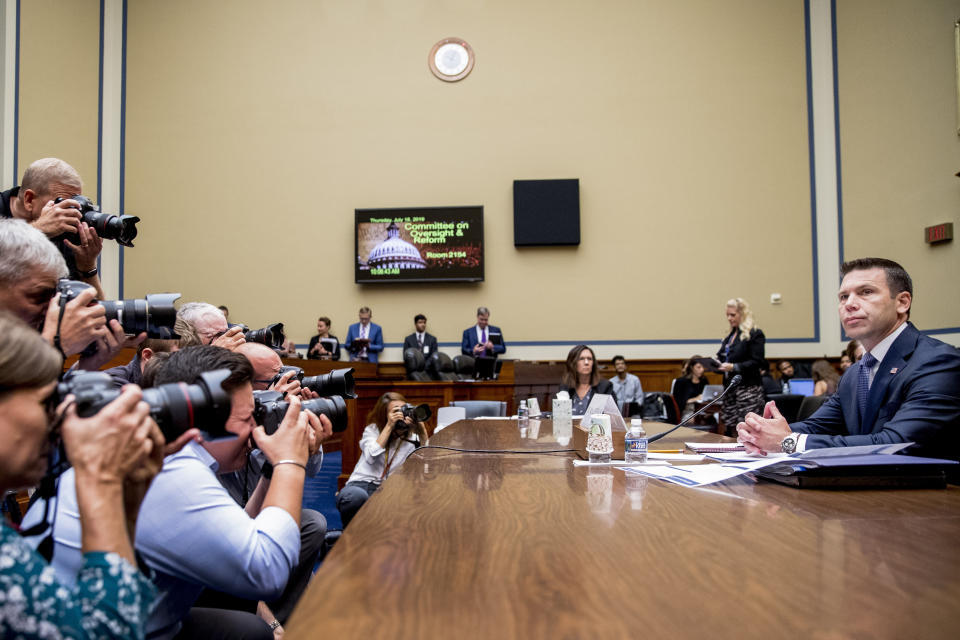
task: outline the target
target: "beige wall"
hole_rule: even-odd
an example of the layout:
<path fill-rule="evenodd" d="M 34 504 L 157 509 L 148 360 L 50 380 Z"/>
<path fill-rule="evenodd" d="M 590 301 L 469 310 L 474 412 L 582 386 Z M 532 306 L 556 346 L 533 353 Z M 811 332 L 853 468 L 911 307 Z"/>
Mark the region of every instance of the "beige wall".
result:
<path fill-rule="evenodd" d="M 262 2 L 234 2 L 226 14 L 216 2 L 132 2 L 128 22 L 127 209 L 144 217 L 142 242 L 125 256 L 128 293 L 167 289 L 230 306 L 232 315 L 254 326 L 284 319 L 300 342 L 310 335 L 317 314 L 329 315 L 341 336 L 361 305 L 370 305 L 389 342 L 402 341 L 416 312 L 425 312 L 441 341 L 458 340 L 478 304 L 487 305 L 509 341 L 713 338 L 723 332 L 723 301 L 738 294 L 759 302 L 777 287 L 788 304 L 757 309 L 767 333 L 788 337 L 812 335 L 810 215 L 802 4 L 751 1 L 732 6 L 710 2 L 516 2 L 493 0 L 476 6 L 438 2 L 392 3 L 299 2 L 266 13 Z M 360 286 L 353 284 L 353 209 L 359 207 L 465 205 L 485 205 L 486 281 L 478 286 Z M 512 241 L 512 182 L 515 178 L 580 178 L 582 243 L 578 249 L 514 249 Z M 473 74 L 458 84 L 441 83 L 427 69 L 426 56 L 434 41 L 450 34 L 466 38 L 478 54 Z M 792 268 L 773 272 L 762 268 L 773 242 L 790 237 L 780 256 Z"/>
<path fill-rule="evenodd" d="M 25 168 L 34 160 L 45 157 L 60 157 L 74 166 L 83 178 L 86 192 L 95 198 L 97 185 L 97 159 L 99 56 L 99 2 L 95 0 L 31 0 L 21 3 L 19 138 L 17 176 L 18 183 Z"/>
<path fill-rule="evenodd" d="M 457 341 L 479 303 L 489 306 L 509 342 L 714 339 L 723 331 L 723 302 L 735 294 L 750 299 L 769 338 L 810 338 L 813 334 L 811 217 L 803 1 L 625 1 L 485 2 L 236 2 L 144 0 L 128 4 L 125 197 L 127 212 L 143 216 L 136 249 L 125 251 L 125 295 L 169 290 L 230 307 L 234 318 L 256 326 L 282 319 L 295 341 L 306 342 L 318 314 L 329 315 L 341 337 L 361 305 L 370 305 L 389 342 L 402 341 L 416 312 L 425 312 L 440 341 Z M 946 274 L 957 274 L 956 244 L 932 249 L 922 244 L 921 227 L 956 218 L 957 163 L 952 23 L 960 14 L 958 2 L 883 2 L 838 1 L 838 27 L 845 256 L 878 253 L 902 259 L 918 280 L 916 318 L 921 327 L 960 327 L 960 303 Z M 92 195 L 96 182 L 98 2 L 32 1 L 21 4 L 20 173 L 27 159 L 57 154 L 78 166 Z M 353 208 L 484 204 L 487 280 L 478 285 L 360 286 L 353 283 Z M 514 249 L 512 242 L 512 181 L 516 178 L 580 178 L 582 243 L 578 248 Z M 478 55 L 473 74 L 458 84 L 443 83 L 431 76 L 425 60 L 432 43 L 451 34 L 468 39 Z M 649 346 L 608 346 L 614 349 L 642 358 Z M 540 349 L 537 355 L 562 357 L 566 346 Z M 51 87 L 69 88 L 67 99 L 50 100 Z M 768 304 L 773 291 L 783 295 L 783 305 Z M 87 38 L 48 36 L 64 30 Z"/>
<path fill-rule="evenodd" d="M 960 138 L 957 134 L 957 87 L 953 24 L 960 16 L 960 2 L 953 0 L 845 0 L 839 3 L 837 15 L 840 115 L 843 182 L 844 257 L 878 255 L 895 259 L 907 268 L 914 280 L 916 298 L 911 319 L 922 329 L 960 328 L 960 297 L 956 278 L 960 275 L 960 248 L 957 241 L 933 247 L 924 243 L 923 227 L 950 221 L 960 233 L 958 206 L 960 179 L 954 175 L 960 168 Z"/>

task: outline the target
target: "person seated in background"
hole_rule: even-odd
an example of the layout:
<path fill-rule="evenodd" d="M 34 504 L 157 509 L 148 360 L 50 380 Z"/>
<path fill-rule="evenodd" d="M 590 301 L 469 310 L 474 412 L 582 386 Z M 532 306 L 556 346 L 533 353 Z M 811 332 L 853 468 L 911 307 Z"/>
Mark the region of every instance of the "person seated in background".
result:
<path fill-rule="evenodd" d="M 381 326 L 371 322 L 372 312 L 368 307 L 362 307 L 358 313 L 359 322 L 349 325 L 348 330 L 346 345 L 351 361 L 359 361 L 378 362 L 379 353 L 383 350 L 383 335 Z"/>
<path fill-rule="evenodd" d="M 178 340 L 148 339 L 139 344 L 135 355 L 128 364 L 107 369 L 103 372 L 109 374 L 118 387 L 128 384 L 134 384 L 141 385 L 143 372 L 148 362 L 159 353 L 168 353 L 178 350 Z"/>
<path fill-rule="evenodd" d="M 615 403 L 617 399 L 613 385 L 610 381 L 600 377 L 594 352 L 587 346 L 582 344 L 574 347 L 568 354 L 562 379 L 561 391 L 567 391 L 572 401 L 572 411 L 574 415 L 583 415 L 595 394 L 604 394 L 613 396 Z"/>
<path fill-rule="evenodd" d="M 677 403 L 683 418 L 685 418 L 694 412 L 696 404 L 701 401 L 703 390 L 707 383 L 704 367 L 701 363 L 702 356 L 695 355 L 684 363 L 680 377 L 673 382 L 673 396 Z"/>
<path fill-rule="evenodd" d="M 411 348 L 419 350 L 426 358 L 435 357 L 438 350 L 438 343 L 436 337 L 426 331 L 427 317 L 422 314 L 417 314 L 414 318 L 415 328 L 415 332 L 407 336 L 404 341 L 403 348 L 404 352 Z"/>
<path fill-rule="evenodd" d="M 844 373 L 852 366 L 853 362 L 847 353 L 841 353 L 839 364 L 841 370 L 841 374 Z"/>
<path fill-rule="evenodd" d="M 780 360 L 777 366 L 779 374 L 779 381 L 781 388 L 780 393 L 791 394 L 789 381 L 795 376 L 794 364 L 788 360 Z"/>
<path fill-rule="evenodd" d="M 276 352 L 283 358 L 295 359 L 301 357 L 297 351 L 295 343 L 289 338 L 285 338 L 282 344 L 282 348 Z"/>
<path fill-rule="evenodd" d="M 477 312 L 477 324 L 463 331 L 461 350 L 462 354 L 476 358 L 481 357 L 491 357 L 495 358 L 507 351 L 501 328 L 488 324 L 490 313 L 487 307 L 478 307 Z M 496 340 L 491 336 L 500 336 Z"/>
<path fill-rule="evenodd" d="M 625 358 L 621 355 L 615 355 L 612 360 L 616 371 L 616 375 L 610 379 L 613 387 L 613 391 L 618 400 L 618 404 L 622 415 L 629 404 L 632 404 L 638 412 L 642 410 L 643 399 L 644 395 L 640 381 L 638 377 L 627 372 L 627 364 Z"/>
<path fill-rule="evenodd" d="M 245 356 L 216 346 L 194 346 L 172 353 L 154 375 L 155 384 L 196 383 L 204 372 L 227 369 L 230 373 L 221 386 L 230 396 L 231 410 L 222 429 L 236 436 L 208 442 L 188 442 L 179 453 L 167 456 L 145 499 L 136 527 L 135 547 L 138 554 L 152 571 L 159 594 L 147 624 L 147 637 L 160 639 L 195 638 L 206 640 L 252 637 L 272 638 L 271 627 L 253 613 L 220 609 L 191 608 L 204 586 L 254 601 L 273 601 L 282 594 L 301 551 L 299 526 L 305 468 L 318 417 L 302 408 L 298 396 L 289 396 L 289 409 L 276 431 L 269 436 L 254 420 L 253 368 Z M 72 585 L 80 565 L 81 523 L 77 517 L 76 475 L 70 469 L 61 477 L 56 501 L 53 566 L 60 581 Z M 236 470 L 245 465 L 250 436 L 274 467 L 270 481 L 260 483 L 244 509 L 237 504 L 218 480 L 216 474 Z M 23 519 L 26 526 L 34 513 L 43 513 L 44 504 L 38 500 Z"/>
<path fill-rule="evenodd" d="M 761 363 L 761 381 L 765 395 L 769 396 L 773 394 L 777 394 L 782 393 L 782 388 L 779 381 L 773 378 L 769 364 L 766 360 Z"/>
<path fill-rule="evenodd" d="M 379 488 L 383 481 L 398 469 L 413 451 L 427 443 L 427 433 L 423 424 L 403 415 L 403 408 L 407 403 L 405 397 L 395 392 L 386 392 L 379 398 L 367 417 L 368 424 L 360 441 L 360 457 L 348 481 L 336 498 L 344 529 L 373 493 Z"/>
<path fill-rule="evenodd" d="M 317 329 L 318 333 L 310 339 L 308 347 L 307 359 L 331 359 L 339 362 L 341 355 L 340 344 L 338 338 L 330 334 L 330 330 L 332 326 L 331 320 L 328 317 L 320 316 L 317 322 Z M 324 344 L 323 340 L 332 340 L 334 347 L 328 350 L 330 343 Z"/>
<path fill-rule="evenodd" d="M 47 562 L 5 520 L 0 518 L 0 638 L 141 638 L 156 593 L 153 584 L 138 569 L 127 525 L 136 521 L 143 495 L 162 464 L 164 440 L 136 386 L 128 386 L 111 403 L 89 418 L 78 418 L 75 408 L 65 403 L 55 408 L 57 379 L 62 371 L 62 357 L 33 330 L 10 314 L 0 312 L 0 493 L 36 486 L 46 473 L 56 412 L 63 418 L 59 430 L 76 482 L 76 512 L 86 525 L 77 544 L 77 577 L 69 586 L 56 579 Z"/>
<path fill-rule="evenodd" d="M 181 349 L 188 346 L 209 345 L 235 350 L 239 345 L 244 343 L 243 327 L 239 325 L 229 326 L 226 317 L 219 309 L 211 304 L 202 302 L 189 302 L 183 304 L 178 311 L 173 331 L 180 336 L 179 346 Z"/>
<path fill-rule="evenodd" d="M 909 320 L 913 291 L 911 278 L 900 264 L 883 258 L 864 258 L 843 263 L 838 297 L 840 322 L 847 334 L 862 344 L 865 354 L 850 373 L 841 378 L 837 391 L 811 416 L 803 422 L 788 424 L 773 402 L 767 402 L 762 416 L 752 412 L 737 426 L 738 438 L 750 453 L 778 451 L 789 453 L 814 448 L 912 442 L 916 445 L 907 450 L 909 454 L 956 459 L 960 458 L 960 366 L 960 353 L 955 347 L 920 333 Z"/>
<path fill-rule="evenodd" d="M 56 292 L 59 279 L 67 277 L 67 268 L 63 257 L 41 232 L 21 220 L 0 219 L 0 309 L 9 312 L 42 334 L 43 338 L 57 349 L 64 358 L 83 352 L 88 345 L 96 344 L 96 351 L 91 355 L 82 355 L 77 364 L 78 369 L 96 370 L 109 361 L 122 349 L 135 346 L 146 337 L 146 332 L 134 337 L 126 336 L 120 323 L 114 318 L 107 324 L 105 307 L 94 303 L 96 292 L 92 287 L 83 290 L 60 311 L 60 293 Z"/>
<path fill-rule="evenodd" d="M 864 355 L 864 349 L 858 340 L 851 340 L 845 349 L 844 352 L 851 364 L 858 362 Z"/>
<path fill-rule="evenodd" d="M 837 390 L 840 378 L 833 366 L 826 359 L 818 359 L 812 363 L 812 376 L 815 383 L 813 395 L 817 396 L 834 394 Z"/>

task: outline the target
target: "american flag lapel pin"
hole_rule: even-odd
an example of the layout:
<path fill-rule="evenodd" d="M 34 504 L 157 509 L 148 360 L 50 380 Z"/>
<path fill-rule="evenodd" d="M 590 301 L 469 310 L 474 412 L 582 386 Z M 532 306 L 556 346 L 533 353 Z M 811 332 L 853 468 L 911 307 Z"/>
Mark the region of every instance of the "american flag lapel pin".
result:
<path fill-rule="evenodd" d="M 898 370 L 898 368 L 896 367 L 892 368 L 891 367 L 890 373 L 892 374 L 896 374 Z"/>

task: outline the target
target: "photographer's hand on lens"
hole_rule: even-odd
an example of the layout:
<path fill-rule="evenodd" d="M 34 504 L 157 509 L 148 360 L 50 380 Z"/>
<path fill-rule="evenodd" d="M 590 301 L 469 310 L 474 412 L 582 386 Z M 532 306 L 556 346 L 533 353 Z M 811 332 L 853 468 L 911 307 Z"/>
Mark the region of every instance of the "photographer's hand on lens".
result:
<path fill-rule="evenodd" d="M 218 337 L 211 341 L 210 345 L 221 347 L 233 351 L 240 345 L 245 343 L 245 339 L 243 333 L 243 327 L 239 326 L 232 326 L 223 335 Z"/>
<path fill-rule="evenodd" d="M 310 442 L 310 456 L 316 455 L 320 449 L 321 444 L 331 437 L 333 432 L 332 427 L 332 423 L 326 415 L 318 415 L 306 409 L 304 413 L 308 414 L 308 423 L 313 435 Z"/>
<path fill-rule="evenodd" d="M 156 424 L 150 416 L 150 406 L 142 400 L 142 390 L 135 385 L 125 385 L 118 397 L 93 416 L 81 419 L 77 414 L 70 395 L 65 401 L 66 413 L 62 425 L 62 436 L 68 458 L 78 474 L 106 483 L 119 483 L 135 471 L 139 473 L 158 443 L 162 452 L 163 439 Z M 157 466 L 150 478 L 160 470 Z M 159 443 L 155 441 L 156 436 L 160 438 Z"/>
<path fill-rule="evenodd" d="M 293 370 L 285 372 L 276 383 L 269 388 L 273 390 L 290 395 L 303 396 L 300 381 L 296 376 L 297 372 Z"/>
<path fill-rule="evenodd" d="M 79 353 L 88 345 L 107 333 L 105 311 L 102 305 L 92 304 L 96 295 L 96 289 L 90 288 L 80 292 L 75 299 L 68 302 L 60 321 L 60 294 L 55 294 L 50 302 L 41 335 L 53 345 L 59 322 L 60 347 L 66 357 Z"/>
<path fill-rule="evenodd" d="M 89 272 L 93 270 L 97 267 L 97 258 L 102 250 L 102 240 L 96 232 L 88 225 L 84 222 L 81 222 L 77 232 L 80 238 L 80 244 L 76 245 L 65 239 L 64 243 L 73 251 L 76 262 L 77 269 L 82 272 Z"/>
<path fill-rule="evenodd" d="M 56 237 L 65 233 L 72 233 L 78 230 L 82 220 L 79 203 L 71 199 L 67 199 L 57 203 L 52 200 L 48 201 L 42 209 L 39 217 L 30 224 L 50 238 Z"/>
<path fill-rule="evenodd" d="M 306 387 L 301 387 L 299 394 L 302 400 L 310 400 L 315 399 L 321 397 L 319 393 L 317 393 L 310 389 Z"/>
<path fill-rule="evenodd" d="M 78 362 L 78 369 L 93 371 L 99 370 L 101 366 L 112 360 L 115 355 L 125 348 L 134 348 L 147 337 L 146 331 L 134 336 L 126 335 L 121 325 L 116 319 L 111 319 L 107 325 L 107 331 L 103 336 L 95 340 L 97 347 L 95 354 L 82 357 Z"/>
<path fill-rule="evenodd" d="M 301 411 L 301 402 L 298 396 L 288 396 L 289 405 L 283 420 L 272 435 L 267 435 L 265 429 L 261 426 L 256 427 L 252 432 L 253 438 L 257 446 L 273 465 L 280 460 L 291 460 L 301 465 L 305 465 L 309 454 L 309 412 Z"/>

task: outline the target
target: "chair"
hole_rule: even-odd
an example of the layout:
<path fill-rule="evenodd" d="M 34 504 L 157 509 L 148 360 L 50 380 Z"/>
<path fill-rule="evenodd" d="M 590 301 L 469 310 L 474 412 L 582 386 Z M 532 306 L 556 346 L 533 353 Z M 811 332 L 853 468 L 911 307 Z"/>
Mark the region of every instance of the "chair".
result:
<path fill-rule="evenodd" d="M 422 352 L 416 348 L 410 348 L 405 350 L 403 355 L 406 372 L 408 379 L 418 381 L 430 381 L 431 377 L 425 370 L 426 363 Z"/>
<path fill-rule="evenodd" d="M 466 411 L 465 407 L 451 406 L 439 408 L 437 414 L 437 425 L 434 431 L 435 434 L 447 426 L 455 422 L 466 418 Z"/>
<path fill-rule="evenodd" d="M 660 420 L 668 423 L 677 424 L 679 420 L 679 410 L 676 402 L 671 394 L 664 392 L 648 392 L 644 394 L 642 413 L 643 419 L 649 419 Z"/>
<path fill-rule="evenodd" d="M 453 401 L 450 406 L 455 407 L 462 407 L 465 411 L 467 419 L 479 417 L 505 417 L 506 413 L 507 403 L 502 401 L 468 400 L 463 401 Z"/>
<path fill-rule="evenodd" d="M 828 395 L 822 395 L 818 396 L 806 396 L 801 402 L 797 417 L 797 421 L 804 421 L 816 412 L 820 407 L 829 397 Z"/>
<path fill-rule="evenodd" d="M 434 380 L 445 380 L 454 381 L 460 379 L 455 372 L 454 364 L 450 357 L 446 354 L 441 352 L 436 352 L 436 354 L 428 360 L 427 367 L 428 371 Z"/>
<path fill-rule="evenodd" d="M 778 409 L 789 424 L 797 421 L 801 404 L 805 396 L 797 394 L 784 394 L 771 394 L 767 395 L 767 400 L 775 402 Z"/>
<path fill-rule="evenodd" d="M 474 376 L 475 359 L 471 356 L 465 355 L 458 355 L 453 358 L 454 370 L 460 380 L 472 380 Z"/>

